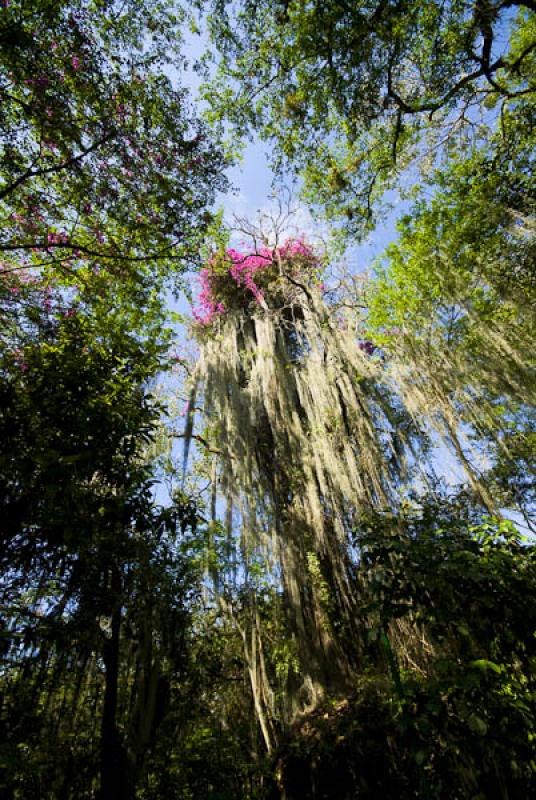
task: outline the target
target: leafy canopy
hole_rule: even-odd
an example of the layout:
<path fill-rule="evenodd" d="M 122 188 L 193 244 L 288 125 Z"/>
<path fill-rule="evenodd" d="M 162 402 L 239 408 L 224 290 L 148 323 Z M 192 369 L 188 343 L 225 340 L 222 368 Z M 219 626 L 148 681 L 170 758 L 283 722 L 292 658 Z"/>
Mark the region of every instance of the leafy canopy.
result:
<path fill-rule="evenodd" d="M 431 158 L 446 141 L 470 138 L 483 120 L 493 118 L 500 109 L 534 94 L 536 36 L 533 3 L 493 0 L 434 2 L 369 2 L 278 0 L 233 3 L 216 0 L 199 4 L 210 9 L 209 22 L 220 57 L 218 79 L 207 87 L 212 117 L 229 119 L 244 133 L 252 127 L 274 144 L 277 163 L 297 170 L 303 178 L 306 198 L 355 233 L 363 234 L 373 222 L 375 204 L 414 160 L 428 152 Z"/>

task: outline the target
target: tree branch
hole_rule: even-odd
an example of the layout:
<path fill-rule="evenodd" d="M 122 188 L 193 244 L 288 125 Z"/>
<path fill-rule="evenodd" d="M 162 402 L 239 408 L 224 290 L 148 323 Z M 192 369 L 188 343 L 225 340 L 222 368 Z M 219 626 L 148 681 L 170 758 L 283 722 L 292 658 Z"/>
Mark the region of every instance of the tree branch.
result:
<path fill-rule="evenodd" d="M 35 170 L 30 167 L 13 182 L 0 191 L 0 200 L 2 200 L 18 188 L 22 184 L 31 178 L 38 177 L 62 171 L 72 166 L 81 161 L 88 155 L 116 136 L 116 132 L 112 132 L 105 135 L 101 138 L 76 155 L 69 158 L 63 162 L 52 166 Z"/>

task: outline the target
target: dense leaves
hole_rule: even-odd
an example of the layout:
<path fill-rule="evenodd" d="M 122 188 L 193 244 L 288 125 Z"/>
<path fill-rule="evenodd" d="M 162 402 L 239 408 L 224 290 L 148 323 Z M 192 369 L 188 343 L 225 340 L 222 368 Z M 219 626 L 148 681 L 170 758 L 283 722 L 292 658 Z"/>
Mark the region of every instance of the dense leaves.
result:
<path fill-rule="evenodd" d="M 241 131 L 252 125 L 273 142 L 278 160 L 298 169 L 304 180 L 306 197 L 312 204 L 319 205 L 354 232 L 366 232 L 374 216 L 375 204 L 405 168 L 426 154 L 433 160 L 444 144 L 457 143 L 468 146 L 486 117 L 492 118 L 498 109 L 534 96 L 534 57 L 536 50 L 533 2 L 355 2 L 287 2 L 275 1 L 231 3 L 217 1 L 200 5 L 213 9 L 209 21 L 221 56 L 219 80 L 208 87 L 213 113 L 232 120 Z"/>
<path fill-rule="evenodd" d="M 182 64 L 178 51 L 182 37 L 179 23 L 185 14 L 168 3 L 129 2 L 124 4 L 83 2 L 65 3 L 45 0 L 32 4 L 7 2 L 0 11 L 2 182 L 0 194 L 3 231 L 0 246 L 4 259 L 3 270 L 18 270 L 24 265 L 43 267 L 64 279 L 76 274 L 76 280 L 87 280 L 90 265 L 105 269 L 118 278 L 148 269 L 160 271 L 192 257 L 192 237 L 201 235 L 210 218 L 208 205 L 223 165 L 221 156 L 192 112 L 186 92 L 176 86 Z"/>
<path fill-rule="evenodd" d="M 363 611 L 370 615 L 368 670 L 364 673 L 355 694 L 348 700 L 324 707 L 296 725 L 280 753 L 279 770 L 289 797 L 353 797 L 374 798 L 380 786 L 382 797 L 396 798 L 452 796 L 462 798 L 498 797 L 523 798 L 530 794 L 534 786 L 534 639 L 534 548 L 521 545 L 511 524 L 475 519 L 462 497 L 448 500 L 436 497 L 420 509 L 397 518 L 380 516 L 363 521 L 356 534 L 364 557 L 355 578 L 365 583 Z"/>

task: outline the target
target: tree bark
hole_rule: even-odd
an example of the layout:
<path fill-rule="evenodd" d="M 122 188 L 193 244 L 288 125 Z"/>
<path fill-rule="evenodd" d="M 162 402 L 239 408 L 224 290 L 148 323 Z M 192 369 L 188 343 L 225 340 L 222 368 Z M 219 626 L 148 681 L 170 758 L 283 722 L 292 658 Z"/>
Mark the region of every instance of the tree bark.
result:
<path fill-rule="evenodd" d="M 125 791 L 125 782 L 124 755 L 117 727 L 117 710 L 121 614 L 120 594 L 121 584 L 120 576 L 117 570 L 113 569 L 111 579 L 112 610 L 111 619 L 111 635 L 104 645 L 103 656 L 105 667 L 105 684 L 104 703 L 102 715 L 100 756 L 101 764 L 101 786 L 99 800 L 126 800 Z"/>

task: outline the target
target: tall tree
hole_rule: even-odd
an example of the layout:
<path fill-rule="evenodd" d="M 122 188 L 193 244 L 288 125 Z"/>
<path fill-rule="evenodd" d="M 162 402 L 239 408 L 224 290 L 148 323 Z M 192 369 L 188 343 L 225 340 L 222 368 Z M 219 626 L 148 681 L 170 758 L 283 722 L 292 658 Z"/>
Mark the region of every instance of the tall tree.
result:
<path fill-rule="evenodd" d="M 418 446 L 419 434 L 381 379 L 381 361 L 372 358 L 373 348 L 358 342 L 322 300 L 321 263 L 307 244 L 299 240 L 243 253 L 228 249 L 220 261 L 216 255 L 202 273 L 204 284 L 196 322 L 201 355 L 194 379 L 202 384 L 203 404 L 207 421 L 207 437 L 214 452 L 213 492 L 219 486 L 227 502 L 226 529 L 232 543 L 237 527 L 245 576 L 255 587 L 259 568 L 282 584 L 291 640 L 299 663 L 294 708 L 314 703 L 327 691 L 344 691 L 360 666 L 359 653 L 363 631 L 355 612 L 355 597 L 350 587 L 352 566 L 349 538 L 354 523 L 363 508 L 396 507 L 398 482 L 407 477 L 409 453 Z M 271 746 L 269 692 L 263 656 L 262 629 L 259 613 L 253 615 L 253 630 L 244 634 L 253 693 L 267 746 Z M 214 498 L 211 509 L 216 523 L 217 502 Z M 224 576 L 232 584 L 232 572 Z"/>
<path fill-rule="evenodd" d="M 505 506 L 514 506 L 524 514 L 528 525 L 534 500 L 534 460 L 533 456 L 535 386 L 533 356 L 535 284 L 534 278 L 535 240 L 534 130 L 527 104 L 503 112 L 501 127 L 484 147 L 475 148 L 470 158 L 453 157 L 449 164 L 432 175 L 435 191 L 431 200 L 422 196 L 399 224 L 399 239 L 389 247 L 368 290 L 368 334 L 385 350 L 394 379 L 417 416 L 432 422 L 462 459 L 477 492 L 487 496 L 487 504 L 492 506 L 491 494 Z M 460 444 L 460 432 L 472 439 L 473 457 Z"/>
<path fill-rule="evenodd" d="M 146 456 L 162 410 L 150 395 L 150 385 L 166 366 L 170 335 L 164 291 L 165 280 L 174 283 L 195 257 L 211 217 L 209 207 L 222 180 L 224 159 L 188 106 L 186 92 L 177 88 L 183 61 L 179 58 L 181 11 L 175 16 L 167 3 L 45 2 L 6 2 L 0 11 L 1 173 L 0 309 L 2 317 L 0 382 L 2 443 L 0 460 L 2 635 L 2 649 L 7 665 L 2 675 L 4 729 L 2 788 L 8 796 L 133 798 L 158 726 L 169 708 L 170 684 L 183 669 L 189 584 L 177 544 L 178 533 L 196 524 L 185 499 L 167 511 L 154 504 L 153 469 Z"/>
<path fill-rule="evenodd" d="M 148 391 L 148 383 L 163 366 L 168 342 L 162 327 L 160 302 L 146 298 L 144 311 L 123 305 L 113 310 L 110 294 L 101 284 L 99 301 L 66 306 L 65 292 L 46 292 L 32 284 L 17 288 L 15 298 L 7 291 L 7 305 L 17 303 L 17 328 L 4 331 L 0 377 L 2 449 L 0 454 L 1 556 L 2 649 L 5 668 L 2 675 L 4 740 L 2 783 L 9 797 L 93 797 L 101 776 L 101 797 L 132 797 L 149 746 L 167 707 L 161 692 L 185 659 L 182 629 L 186 626 L 187 568 L 174 549 L 185 504 L 167 511 L 154 507 L 152 470 L 142 453 L 154 434 L 160 410 Z"/>

